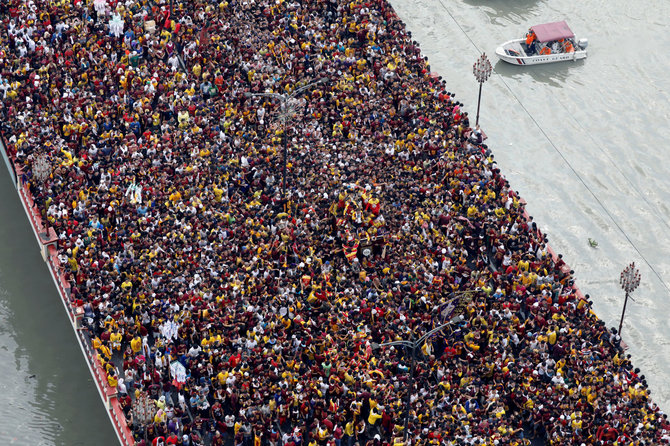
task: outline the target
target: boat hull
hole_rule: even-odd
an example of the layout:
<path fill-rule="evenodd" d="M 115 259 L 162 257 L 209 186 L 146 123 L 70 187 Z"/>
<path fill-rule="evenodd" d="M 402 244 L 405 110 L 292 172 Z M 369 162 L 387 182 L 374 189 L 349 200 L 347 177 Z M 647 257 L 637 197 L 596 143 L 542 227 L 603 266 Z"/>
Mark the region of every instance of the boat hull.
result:
<path fill-rule="evenodd" d="M 526 54 L 523 46 L 521 44 L 525 41 L 521 39 L 506 42 L 496 49 L 496 54 L 501 60 L 514 65 L 532 65 L 553 63 L 557 62 L 572 61 L 583 59 L 587 57 L 587 51 L 582 49 L 567 53 L 558 53 L 543 55 L 538 54 L 530 56 Z"/>

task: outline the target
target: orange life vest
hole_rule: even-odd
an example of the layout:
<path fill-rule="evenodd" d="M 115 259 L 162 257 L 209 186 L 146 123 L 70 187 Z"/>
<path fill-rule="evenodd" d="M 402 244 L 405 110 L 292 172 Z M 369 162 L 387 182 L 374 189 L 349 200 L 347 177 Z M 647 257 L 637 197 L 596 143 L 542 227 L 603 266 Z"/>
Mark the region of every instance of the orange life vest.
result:
<path fill-rule="evenodd" d="M 534 32 L 527 33 L 526 44 L 529 45 L 535 40 L 536 36 Z"/>
<path fill-rule="evenodd" d="M 546 55 L 551 54 L 551 49 L 549 47 L 545 46 L 540 50 L 540 54 L 542 55 Z"/>

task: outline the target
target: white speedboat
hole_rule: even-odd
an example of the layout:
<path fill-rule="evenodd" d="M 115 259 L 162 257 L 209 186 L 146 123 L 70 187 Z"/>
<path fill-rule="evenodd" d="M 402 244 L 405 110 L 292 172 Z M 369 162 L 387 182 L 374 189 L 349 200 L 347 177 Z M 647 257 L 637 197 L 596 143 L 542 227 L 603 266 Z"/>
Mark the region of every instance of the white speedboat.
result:
<path fill-rule="evenodd" d="M 496 55 L 503 61 L 516 65 L 531 65 L 583 59 L 587 57 L 588 40 L 583 38 L 575 42 L 575 36 L 565 21 L 532 26 L 524 38 L 511 40 L 503 44 L 496 49 Z"/>

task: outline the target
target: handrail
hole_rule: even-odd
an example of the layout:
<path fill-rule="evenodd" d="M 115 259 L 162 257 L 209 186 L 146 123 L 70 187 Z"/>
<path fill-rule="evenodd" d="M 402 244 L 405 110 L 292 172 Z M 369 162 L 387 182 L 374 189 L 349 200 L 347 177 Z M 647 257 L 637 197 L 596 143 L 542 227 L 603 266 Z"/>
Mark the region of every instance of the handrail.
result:
<path fill-rule="evenodd" d="M 0 152 L 8 168 L 8 170 L 15 186 L 17 185 L 17 175 L 9 154 L 7 151 L 4 136 L 0 131 Z"/>
<path fill-rule="evenodd" d="M 121 446 L 133 446 L 135 442 L 133 434 L 129 427 L 115 389 L 108 384 L 106 372 L 103 368 L 84 333 L 78 329 L 77 313 L 72 301 L 68 282 L 63 273 L 57 254 L 57 235 L 53 229 L 44 225 L 41 215 L 26 184 L 22 183 L 23 171 L 21 167 L 13 164 L 4 144 L 4 139 L 0 132 L 0 148 L 3 158 L 9 161 L 8 168 L 13 176 L 19 197 L 32 228 L 37 241 L 73 329 L 99 394 L 104 404 Z"/>

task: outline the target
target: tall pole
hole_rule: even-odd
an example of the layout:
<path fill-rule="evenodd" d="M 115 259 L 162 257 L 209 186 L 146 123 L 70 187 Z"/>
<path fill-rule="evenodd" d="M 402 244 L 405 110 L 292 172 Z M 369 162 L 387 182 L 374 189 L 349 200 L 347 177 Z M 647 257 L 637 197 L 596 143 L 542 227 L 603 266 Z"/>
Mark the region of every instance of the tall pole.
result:
<path fill-rule="evenodd" d="M 618 329 L 619 336 L 621 336 L 622 326 L 625 314 L 627 303 L 629 297 L 629 293 L 627 291 L 625 294 L 625 299 L 621 317 L 619 327 L 619 331 Z"/>
<path fill-rule="evenodd" d="M 410 415 L 411 396 L 413 391 L 414 383 L 414 378 L 416 358 L 416 344 L 414 343 L 411 349 L 411 362 L 406 399 L 405 407 L 404 426 L 404 444 L 407 445 L 408 437 L 408 423 Z"/>
<path fill-rule="evenodd" d="M 288 148 L 287 121 L 292 118 L 296 111 L 289 103 L 290 100 L 295 98 L 304 91 L 313 87 L 318 84 L 328 81 L 330 78 L 324 77 L 296 89 L 289 95 L 277 93 L 244 93 L 245 97 L 265 97 L 280 100 L 280 109 L 279 118 L 282 124 L 283 138 L 282 184 L 282 202 L 286 203 L 286 178 L 287 168 Z"/>
<path fill-rule="evenodd" d="M 620 284 L 622 288 L 625 292 L 625 299 L 620 322 L 619 327 L 619 336 L 621 336 L 622 326 L 625 314 L 627 302 L 630 294 L 639 286 L 640 282 L 640 274 L 638 269 L 636 269 L 634 262 L 629 265 L 621 272 L 620 279 Z"/>
<path fill-rule="evenodd" d="M 483 83 L 480 82 L 479 85 L 478 101 L 477 105 L 476 122 L 476 126 L 478 125 L 480 110 L 481 96 Z"/>
<path fill-rule="evenodd" d="M 477 107 L 476 122 L 476 126 L 478 126 L 482 86 L 484 82 L 488 79 L 492 71 L 492 66 L 484 52 L 480 57 L 473 66 L 473 73 L 475 77 L 479 83 L 479 94 Z"/>
<path fill-rule="evenodd" d="M 411 400 L 414 384 L 414 378 L 416 362 L 416 349 L 425 341 L 433 335 L 440 332 L 453 323 L 461 320 L 461 316 L 458 316 L 453 318 L 449 321 L 431 330 L 415 341 L 404 341 L 406 340 L 395 341 L 379 344 L 375 343 L 371 343 L 372 350 L 375 350 L 387 346 L 402 346 L 411 350 L 411 362 L 408 383 L 407 394 L 405 400 L 404 431 L 404 441 L 407 445 L 408 435 L 408 424 L 410 413 Z"/>

